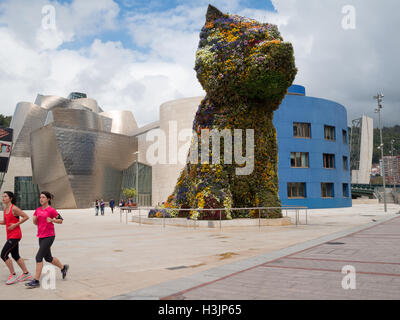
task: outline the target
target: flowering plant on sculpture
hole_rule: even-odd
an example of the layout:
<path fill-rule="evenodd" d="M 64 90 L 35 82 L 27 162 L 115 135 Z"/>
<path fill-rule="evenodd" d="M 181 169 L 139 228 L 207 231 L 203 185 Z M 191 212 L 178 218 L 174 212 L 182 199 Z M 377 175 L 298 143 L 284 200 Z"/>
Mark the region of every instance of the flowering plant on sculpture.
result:
<path fill-rule="evenodd" d="M 225 219 L 231 219 L 233 213 L 228 208 L 279 207 L 277 164 L 277 145 L 276 132 L 272 122 L 273 112 L 278 108 L 297 72 L 295 65 L 292 45 L 284 41 L 275 25 L 264 23 L 235 15 L 224 14 L 210 4 L 207 12 L 205 26 L 201 29 L 199 46 L 196 55 L 195 68 L 198 79 L 207 94 L 200 104 L 193 123 L 193 130 L 197 135 L 197 141 L 201 140 L 201 129 L 234 132 L 235 129 L 254 129 L 254 169 L 250 174 L 241 176 L 235 174 L 235 167 L 241 164 L 219 162 L 215 163 L 208 162 L 202 163 L 199 156 L 202 152 L 201 145 L 196 145 L 196 139 L 192 139 L 192 151 L 197 149 L 198 161 L 193 164 L 190 150 L 188 156 L 188 162 L 181 172 L 174 190 L 168 199 L 168 203 L 175 208 L 202 209 L 216 209 L 214 210 L 191 210 L 189 214 L 192 219 L 214 219 L 220 215 Z M 269 213 L 268 218 L 281 217 L 281 211 Z M 256 217 L 255 211 L 250 213 L 251 217 Z M 213 150 L 210 144 L 209 151 Z"/>

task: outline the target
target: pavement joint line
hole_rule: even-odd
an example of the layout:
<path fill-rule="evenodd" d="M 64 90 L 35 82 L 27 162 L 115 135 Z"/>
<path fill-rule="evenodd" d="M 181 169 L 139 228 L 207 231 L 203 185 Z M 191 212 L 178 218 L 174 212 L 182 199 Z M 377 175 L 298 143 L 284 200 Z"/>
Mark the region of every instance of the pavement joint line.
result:
<path fill-rule="evenodd" d="M 268 262 L 270 263 L 274 261 L 307 251 L 329 241 L 341 239 L 372 228 L 379 225 L 390 222 L 392 220 L 399 219 L 400 217 L 393 214 L 391 215 L 380 220 L 381 221 L 372 222 L 330 234 L 321 237 L 296 244 L 280 250 L 278 250 L 228 264 L 220 266 L 181 278 L 168 281 L 163 283 L 140 289 L 125 294 L 121 296 L 134 300 L 140 300 L 144 297 L 150 297 L 156 299 L 167 299 L 173 296 L 177 296 L 196 289 L 241 273 L 258 267 Z M 199 281 L 199 278 L 209 278 L 208 282 Z M 118 299 L 119 296 L 110 298 L 113 299 Z M 204 282 L 196 285 L 196 282 Z M 167 294 L 163 293 L 168 290 Z"/>
<path fill-rule="evenodd" d="M 378 236 L 380 237 L 374 236 L 369 236 L 365 237 L 364 235 L 356 235 L 358 236 L 353 236 L 351 237 L 358 238 L 373 239 L 375 238 L 385 240 L 385 239 L 389 239 L 400 240 L 400 237 L 386 237 Z"/>
<path fill-rule="evenodd" d="M 400 263 L 394 262 L 389 262 L 371 261 L 364 261 L 350 260 L 332 259 L 313 258 L 309 258 L 303 257 L 305 258 L 299 257 L 288 257 L 284 259 L 304 260 L 326 261 L 337 262 L 347 262 L 358 263 L 375 264 L 379 264 L 396 265 L 400 265 Z"/>
<path fill-rule="evenodd" d="M 285 266 L 265 264 L 260 266 L 260 267 L 271 268 L 293 269 L 297 270 L 316 271 L 320 271 L 333 272 L 342 273 L 341 269 L 333 269 L 313 268 L 301 267 Z M 383 276 L 400 277 L 400 274 L 381 273 L 375 272 L 371 272 L 357 271 L 357 275 L 358 274 L 378 275 Z"/>
<path fill-rule="evenodd" d="M 373 233 L 369 234 L 368 233 L 366 234 L 361 234 L 364 236 L 369 236 L 369 235 L 373 236 L 377 235 L 382 236 L 400 236 L 399 232 L 398 234 L 388 234 L 390 233 L 384 234 L 374 234 L 376 233 L 372 234 Z"/>

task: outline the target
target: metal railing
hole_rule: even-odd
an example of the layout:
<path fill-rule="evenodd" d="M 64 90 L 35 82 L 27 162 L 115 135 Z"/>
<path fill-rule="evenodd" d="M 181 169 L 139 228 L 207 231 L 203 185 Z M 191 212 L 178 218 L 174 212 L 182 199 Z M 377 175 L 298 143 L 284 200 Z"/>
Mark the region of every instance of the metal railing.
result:
<path fill-rule="evenodd" d="M 209 211 L 214 212 L 219 211 L 219 219 L 207 220 L 209 221 L 219 221 L 220 229 L 222 229 L 222 211 L 241 211 L 248 210 L 249 212 L 254 210 L 258 211 L 258 225 L 261 229 L 261 219 L 268 218 L 268 211 L 279 210 L 282 212 L 285 211 L 285 216 L 287 217 L 289 211 L 294 211 L 295 219 L 295 226 L 301 225 L 301 213 L 304 212 L 305 216 L 305 224 L 308 225 L 308 207 L 298 206 L 287 206 L 277 207 L 264 207 L 242 208 L 212 208 L 208 209 L 200 208 L 183 209 L 173 208 L 142 207 L 120 208 L 120 222 L 122 222 L 122 215 L 125 211 L 125 223 L 128 224 L 128 216 L 131 211 L 138 211 L 139 221 L 139 225 L 142 224 L 141 220 L 142 216 L 141 214 L 141 210 L 145 210 L 148 212 L 151 210 L 155 210 L 162 212 L 163 226 L 164 229 L 166 224 L 165 221 L 166 219 L 170 219 L 170 217 L 166 217 L 165 213 L 171 211 L 187 212 L 198 211 L 196 212 L 205 211 Z M 195 229 L 198 221 L 207 221 L 205 220 L 191 219 L 187 218 L 188 220 L 192 221 Z M 230 220 L 238 220 L 244 218 L 234 218 Z M 133 212 L 132 215 L 133 218 Z"/>

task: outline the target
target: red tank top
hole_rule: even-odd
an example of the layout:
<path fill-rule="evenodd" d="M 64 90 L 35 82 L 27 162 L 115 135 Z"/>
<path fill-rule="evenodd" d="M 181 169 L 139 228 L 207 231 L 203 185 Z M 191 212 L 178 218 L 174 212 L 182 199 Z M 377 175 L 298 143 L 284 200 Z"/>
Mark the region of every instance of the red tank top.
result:
<path fill-rule="evenodd" d="M 5 209 L 4 212 L 4 221 L 6 225 L 7 236 L 7 240 L 12 239 L 20 239 L 22 238 L 22 234 L 21 229 L 19 225 L 14 229 L 11 231 L 8 229 L 10 225 L 14 224 L 18 222 L 19 222 L 19 217 L 15 217 L 12 212 L 13 205 L 11 205 L 11 207 L 8 213 L 7 214 Z"/>

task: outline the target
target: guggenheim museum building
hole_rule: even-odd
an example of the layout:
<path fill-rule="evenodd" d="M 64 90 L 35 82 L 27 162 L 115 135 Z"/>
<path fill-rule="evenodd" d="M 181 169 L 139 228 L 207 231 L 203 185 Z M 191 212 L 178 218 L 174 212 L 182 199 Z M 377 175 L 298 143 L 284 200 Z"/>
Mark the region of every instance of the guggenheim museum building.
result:
<path fill-rule="evenodd" d="M 89 98 L 83 93 L 72 93 L 67 97 L 38 95 L 34 103 L 18 102 L 13 115 L 11 125 L 14 131 L 12 148 L 9 165 L 2 187 L 2 191 L 14 191 L 18 196 L 17 204 L 24 209 L 33 209 L 39 205 L 39 190 L 47 190 L 54 194 L 54 208 L 86 208 L 92 206 L 94 199 L 114 200 L 118 203 L 124 188 L 135 187 L 139 192 L 138 201 L 141 206 L 154 206 L 166 200 L 173 190 L 180 172 L 185 164 L 191 138 L 180 139 L 179 133 L 191 130 L 196 111 L 203 97 L 194 97 L 165 102 L 159 108 L 159 120 L 139 128 L 131 111 L 103 111 L 94 99 Z M 324 99 L 307 96 L 304 86 L 292 85 L 280 107 L 274 114 L 274 123 L 277 132 L 278 154 L 279 195 L 283 205 L 305 206 L 312 208 L 348 207 L 352 205 L 349 160 L 349 141 L 346 108 L 338 103 Z M 176 161 L 178 150 L 184 161 Z M 148 154 L 158 155 L 158 162 Z"/>

